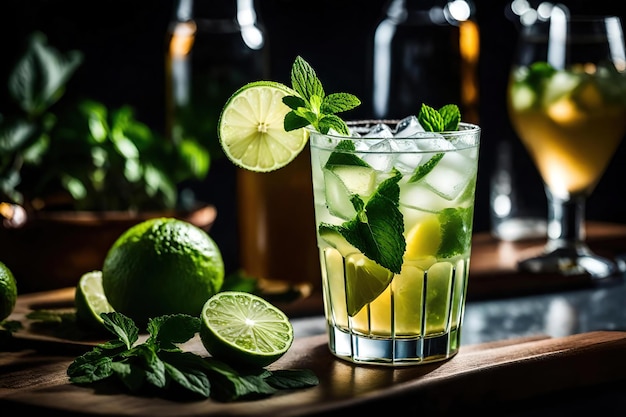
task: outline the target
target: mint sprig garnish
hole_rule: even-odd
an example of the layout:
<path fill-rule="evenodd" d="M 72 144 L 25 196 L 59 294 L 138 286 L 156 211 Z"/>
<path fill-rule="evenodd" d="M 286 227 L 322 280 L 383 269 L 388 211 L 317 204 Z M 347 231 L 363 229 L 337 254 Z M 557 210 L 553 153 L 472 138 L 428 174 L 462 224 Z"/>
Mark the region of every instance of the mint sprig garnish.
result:
<path fill-rule="evenodd" d="M 325 91 L 313 68 L 302 57 L 297 56 L 292 67 L 291 74 L 292 87 L 299 95 L 283 97 L 283 101 L 291 110 L 284 118 L 284 131 L 290 131 L 312 125 L 319 133 L 326 134 L 331 128 L 341 135 L 349 135 L 349 130 L 345 122 L 335 114 L 353 109 L 362 103 L 355 95 L 347 93 L 334 93 L 326 95 Z"/>
<path fill-rule="evenodd" d="M 451 104 L 446 105 L 437 110 L 423 103 L 418 116 L 418 120 L 425 130 L 433 132 L 454 131 L 458 130 L 461 117 L 459 109 L 457 105 Z M 445 154 L 441 152 L 434 155 L 424 164 L 418 166 L 408 181 L 409 183 L 416 182 L 420 180 L 433 170 Z"/>
<path fill-rule="evenodd" d="M 459 125 L 461 117 L 459 107 L 453 104 L 449 104 L 442 107 L 438 110 L 425 104 L 422 104 L 418 116 L 418 120 L 424 129 L 431 132 L 456 131 Z"/>
<path fill-rule="evenodd" d="M 236 369 L 226 363 L 210 357 L 203 357 L 191 352 L 185 352 L 177 346 L 191 339 L 200 329 L 201 322 L 199 318 L 183 314 L 177 314 L 157 317 L 150 320 L 147 327 L 149 334 L 148 340 L 141 344 L 137 344 L 139 329 L 131 319 L 118 312 L 101 313 L 105 328 L 115 335 L 116 339 L 100 344 L 73 361 L 66 370 L 71 382 L 77 384 L 88 384 L 106 380 L 117 382 L 132 393 L 148 393 L 166 396 L 172 391 L 181 389 L 192 397 L 210 397 L 219 401 L 247 400 L 266 397 L 275 393 L 282 389 L 294 389 L 315 386 L 320 382 L 313 372 L 306 369 L 270 371 L 264 368 Z"/>

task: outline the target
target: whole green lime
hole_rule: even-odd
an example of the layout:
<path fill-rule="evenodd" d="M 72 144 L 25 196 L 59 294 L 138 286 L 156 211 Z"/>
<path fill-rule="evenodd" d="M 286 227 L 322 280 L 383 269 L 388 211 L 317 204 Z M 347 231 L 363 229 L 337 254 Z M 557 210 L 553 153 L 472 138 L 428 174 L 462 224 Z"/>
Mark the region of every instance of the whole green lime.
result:
<path fill-rule="evenodd" d="M 146 326 L 148 319 L 164 315 L 182 313 L 198 317 L 206 301 L 221 289 L 224 278 L 224 265 L 220 250 L 212 238 L 203 230 L 187 222 L 173 218 L 157 218 L 145 221 L 128 229 L 113 244 L 106 255 L 102 271 L 102 283 L 105 296 L 114 310 L 127 316 L 135 321 L 138 326 Z"/>
<path fill-rule="evenodd" d="M 16 281 L 12 272 L 4 263 L 0 262 L 0 321 L 2 321 L 8 317 L 12 312 L 15 306 L 18 294 Z"/>

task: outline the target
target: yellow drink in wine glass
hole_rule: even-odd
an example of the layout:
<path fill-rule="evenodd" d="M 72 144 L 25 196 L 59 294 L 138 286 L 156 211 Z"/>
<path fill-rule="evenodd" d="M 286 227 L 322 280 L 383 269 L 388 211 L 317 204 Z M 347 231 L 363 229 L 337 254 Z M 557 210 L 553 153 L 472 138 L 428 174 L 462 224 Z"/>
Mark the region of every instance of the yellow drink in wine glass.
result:
<path fill-rule="evenodd" d="M 626 102 L 621 92 L 626 90 L 626 77 L 608 69 L 589 64 L 579 65 L 562 70 L 538 70 L 538 68 L 547 68 L 547 64 L 533 67 L 518 67 L 513 70 L 509 90 L 509 111 L 512 123 L 535 163 L 544 181 L 554 195 L 561 198 L 566 198 L 572 195 L 590 195 L 604 172 L 626 131 Z"/>

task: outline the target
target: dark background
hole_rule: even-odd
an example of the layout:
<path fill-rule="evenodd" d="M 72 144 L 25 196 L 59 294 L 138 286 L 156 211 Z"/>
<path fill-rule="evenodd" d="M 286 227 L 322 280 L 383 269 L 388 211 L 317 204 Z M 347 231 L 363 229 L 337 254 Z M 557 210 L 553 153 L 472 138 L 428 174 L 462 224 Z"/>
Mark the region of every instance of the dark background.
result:
<path fill-rule="evenodd" d="M 66 96 L 94 98 L 114 108 L 128 103 L 135 108 L 137 118 L 162 133 L 164 129 L 165 95 L 164 53 L 167 27 L 172 15 L 175 0 L 114 0 L 90 2 L 63 0 L 4 0 L 0 6 L 0 37 L 2 56 L 0 63 L 0 75 L 3 81 L 23 48 L 26 37 L 35 30 L 44 31 L 50 44 L 63 51 L 75 49 L 84 52 L 84 62 L 70 82 Z M 354 116 L 361 116 L 358 112 L 369 112 L 369 62 L 374 29 L 382 16 L 387 0 L 320 0 L 316 1 L 288 0 L 256 0 L 258 18 L 267 33 L 271 60 L 270 77 L 277 81 L 288 82 L 291 65 L 296 55 L 302 55 L 313 65 L 328 91 L 347 91 L 362 97 L 363 104 Z M 480 91 L 479 121 L 483 129 L 476 208 L 475 232 L 489 230 L 489 177 L 499 140 L 515 137 L 510 127 L 505 108 L 505 90 L 509 66 L 517 35 L 516 24 L 505 15 L 510 0 L 475 0 L 476 11 L 475 16 L 481 32 L 481 51 L 478 75 Z M 623 178 L 626 170 L 623 162 L 626 145 L 622 145 L 587 205 L 587 218 L 607 221 L 626 222 Z M 573 13 L 617 14 L 625 18 L 623 1 L 607 0 L 563 1 Z M 528 157 L 520 145 L 513 154 L 522 165 Z M 540 184 L 536 171 L 532 167 L 522 176 Z M 6 83 L 2 83 L 0 114 L 6 99 Z M 536 198 L 545 200 L 542 188 L 538 187 Z"/>

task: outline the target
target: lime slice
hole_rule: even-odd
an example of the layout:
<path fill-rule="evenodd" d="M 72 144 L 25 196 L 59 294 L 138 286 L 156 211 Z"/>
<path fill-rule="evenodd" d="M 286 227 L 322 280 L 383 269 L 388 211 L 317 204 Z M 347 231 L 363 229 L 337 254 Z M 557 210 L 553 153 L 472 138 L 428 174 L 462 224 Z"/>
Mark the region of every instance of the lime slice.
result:
<path fill-rule="evenodd" d="M 222 291 L 209 298 L 202 309 L 200 337 L 204 346 L 213 357 L 234 363 L 256 367 L 264 367 L 274 362 L 284 355 L 293 343 L 294 335 L 293 328 L 285 313 L 261 297 L 246 292 L 232 291 Z"/>
<path fill-rule="evenodd" d="M 394 274 L 385 268 L 361 254 L 355 254 L 347 257 L 345 263 L 347 308 L 349 316 L 354 316 L 367 304 L 373 301 L 384 292 L 394 278 Z"/>
<path fill-rule="evenodd" d="M 93 328 L 102 328 L 103 319 L 100 316 L 101 313 L 106 313 L 115 311 L 109 303 L 104 293 L 102 282 L 102 273 L 99 269 L 82 275 L 77 285 L 75 293 L 75 297 L 76 317 L 79 322 Z"/>
<path fill-rule="evenodd" d="M 406 259 L 418 259 L 436 255 L 442 242 L 442 229 L 441 224 L 437 215 L 432 214 L 427 216 L 419 221 L 407 232 L 405 256 Z"/>
<path fill-rule="evenodd" d="M 320 228 L 319 233 L 321 238 L 335 248 L 344 257 L 346 288 L 346 299 L 348 314 L 354 316 L 367 304 L 375 300 L 379 295 L 383 293 L 394 277 L 393 273 L 368 258 L 355 248 L 339 233 L 331 228 Z"/>
<path fill-rule="evenodd" d="M 282 102 L 283 97 L 298 94 L 293 90 L 283 84 L 267 81 L 257 81 L 245 85 L 235 92 L 225 104 L 218 122 L 218 134 L 222 148 L 229 159 L 235 164 L 243 168 L 257 172 L 269 172 L 283 167 L 293 160 L 303 149 L 308 139 L 308 133 L 306 129 L 302 128 L 288 132 L 284 130 L 284 116 L 292 110 Z"/>

